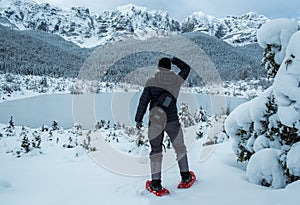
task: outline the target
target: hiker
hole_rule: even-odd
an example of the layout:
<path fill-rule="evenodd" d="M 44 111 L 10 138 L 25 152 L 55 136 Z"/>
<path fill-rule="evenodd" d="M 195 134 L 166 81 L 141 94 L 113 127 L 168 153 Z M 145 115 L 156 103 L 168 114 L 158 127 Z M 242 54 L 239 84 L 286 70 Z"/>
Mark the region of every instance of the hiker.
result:
<path fill-rule="evenodd" d="M 158 71 L 152 78 L 148 79 L 145 86 L 139 101 L 135 118 L 137 128 L 140 129 L 142 125 L 143 118 L 149 103 L 150 105 L 148 133 L 148 137 L 151 147 L 150 157 L 151 179 L 146 182 L 146 188 L 157 195 L 169 194 L 168 190 L 162 187 L 161 182 L 161 174 L 163 143 L 164 131 L 168 134 L 176 153 L 179 168 L 181 177 L 181 181 L 178 186 L 178 188 L 189 188 L 196 180 L 195 174 L 189 170 L 186 146 L 185 147 L 182 129 L 179 120 L 177 106 L 176 104 L 180 88 L 183 83 L 188 77 L 190 70 L 190 66 L 183 61 L 176 57 L 170 58 L 165 57 L 158 60 Z M 181 71 L 177 74 L 170 69 L 172 64 L 176 65 Z"/>

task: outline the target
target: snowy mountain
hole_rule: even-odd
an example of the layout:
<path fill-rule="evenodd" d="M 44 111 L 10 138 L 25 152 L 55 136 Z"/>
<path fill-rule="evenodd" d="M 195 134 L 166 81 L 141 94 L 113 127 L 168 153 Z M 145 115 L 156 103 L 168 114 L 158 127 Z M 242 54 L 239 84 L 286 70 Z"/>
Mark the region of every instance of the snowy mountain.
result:
<path fill-rule="evenodd" d="M 177 21 L 170 19 L 166 12 L 158 11 L 151 11 L 146 8 L 133 5 L 122 6 L 111 12 L 107 11 L 99 15 L 90 12 L 88 8 L 77 7 L 73 7 L 69 10 L 63 10 L 59 8 L 51 6 L 50 4 L 38 4 L 32 1 L 21 1 L 19 0 L 15 1 L 7 0 L 5 4 L 1 1 L 0 6 L 0 15 L 7 18 L 12 23 L 16 25 L 20 30 L 31 29 L 40 30 L 53 33 L 58 34 L 65 38 L 83 46 L 89 47 L 102 44 L 108 41 L 116 41 L 120 36 L 129 35 L 141 39 L 151 36 L 167 35 L 170 33 L 180 31 L 180 25 Z"/>
<path fill-rule="evenodd" d="M 120 7 L 113 11 L 106 11 L 101 14 L 92 13 L 88 8 L 77 7 L 73 7 L 69 10 L 64 10 L 49 4 L 38 4 L 30 0 L 20 1 L 22 0 L 5 0 L 0 2 L 0 18 L 9 20 L 10 23 L 16 25 L 20 30 L 29 29 L 40 30 L 57 34 L 84 47 L 90 47 L 108 42 L 114 42 L 126 36 L 132 36 L 139 39 L 144 39 L 153 36 L 165 36 L 174 33 L 182 33 L 196 31 L 201 31 L 210 35 L 220 38 L 233 45 L 245 45 L 251 43 L 256 42 L 256 29 L 268 20 L 266 17 L 254 13 L 250 13 L 240 16 L 230 16 L 223 18 L 218 18 L 199 12 L 193 14 L 181 23 L 170 18 L 167 12 L 162 11 L 150 10 L 144 7 L 135 6 L 131 4 Z"/>
<path fill-rule="evenodd" d="M 229 43 L 233 45 L 245 45 L 251 43 L 257 42 L 256 33 L 257 29 L 261 27 L 268 20 L 265 16 L 256 14 L 257 13 L 250 12 L 244 15 L 240 16 L 228 16 L 224 18 L 217 18 L 206 14 L 202 12 L 195 12 L 182 23 L 182 31 L 185 32 L 200 31 L 205 33 L 211 36 L 216 36 L 216 37 L 224 40 Z"/>

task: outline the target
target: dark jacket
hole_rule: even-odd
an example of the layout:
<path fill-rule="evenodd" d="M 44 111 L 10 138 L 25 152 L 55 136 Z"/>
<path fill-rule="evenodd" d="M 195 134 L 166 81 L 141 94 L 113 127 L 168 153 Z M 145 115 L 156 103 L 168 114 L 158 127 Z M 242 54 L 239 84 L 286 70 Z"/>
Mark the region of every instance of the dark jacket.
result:
<path fill-rule="evenodd" d="M 159 72 L 156 73 L 154 77 L 150 78 L 146 83 L 145 87 L 139 101 L 139 103 L 136 114 L 135 119 L 136 122 L 142 122 L 145 113 L 147 109 L 149 102 L 150 104 L 150 111 L 153 107 L 160 94 L 166 91 L 170 92 L 177 100 L 179 92 L 181 86 L 188 76 L 190 71 L 190 66 L 178 58 L 174 57 L 172 60 L 172 64 L 176 65 L 181 71 L 177 74 L 174 72 L 167 69 L 161 68 Z M 172 105 L 166 112 L 168 122 L 174 121 L 178 120 L 178 113 L 176 104 Z"/>

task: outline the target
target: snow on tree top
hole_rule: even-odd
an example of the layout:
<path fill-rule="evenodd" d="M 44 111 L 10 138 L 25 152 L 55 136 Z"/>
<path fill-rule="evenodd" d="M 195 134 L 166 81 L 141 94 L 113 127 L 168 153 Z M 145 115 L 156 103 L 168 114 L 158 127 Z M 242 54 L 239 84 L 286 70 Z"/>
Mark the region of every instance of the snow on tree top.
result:
<path fill-rule="evenodd" d="M 261 47 L 265 48 L 269 45 L 273 45 L 273 46 L 277 47 L 278 52 L 275 53 L 275 57 L 274 59 L 276 63 L 280 65 L 282 62 L 285 56 L 286 52 L 286 48 L 291 37 L 293 33 L 295 33 L 298 29 L 298 23 L 295 21 L 290 19 L 282 18 L 278 18 L 280 19 L 275 19 L 264 24 L 257 32 L 257 38 L 258 42 Z"/>
<path fill-rule="evenodd" d="M 265 49 L 268 44 L 272 45 L 275 44 L 280 46 L 284 44 L 287 45 L 289 39 L 294 32 L 298 30 L 298 23 L 295 21 L 290 19 L 284 18 L 279 18 L 268 22 L 261 27 L 257 32 L 257 36 L 259 45 Z"/>
<path fill-rule="evenodd" d="M 286 60 L 291 60 L 291 64 L 289 65 L 287 70 L 289 71 L 293 70 L 299 74 L 300 72 L 299 68 L 300 66 L 300 33 L 299 31 L 295 33 L 294 33 L 289 42 L 290 42 L 287 47 L 286 54 Z"/>

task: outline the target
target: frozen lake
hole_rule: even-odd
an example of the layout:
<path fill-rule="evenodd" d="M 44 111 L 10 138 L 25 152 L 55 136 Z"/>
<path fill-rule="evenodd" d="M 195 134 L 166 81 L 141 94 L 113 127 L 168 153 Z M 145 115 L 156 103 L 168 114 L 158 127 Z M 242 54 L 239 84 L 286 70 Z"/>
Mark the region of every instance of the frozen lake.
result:
<path fill-rule="evenodd" d="M 71 128 L 76 121 L 86 127 L 91 127 L 95 122 L 103 119 L 117 122 L 121 122 L 130 125 L 134 125 L 134 117 L 139 98 L 141 94 L 140 92 L 115 92 L 113 93 L 106 93 L 94 95 L 82 95 L 60 94 L 42 95 L 18 100 L 8 101 L 0 103 L 0 123 L 4 123 L 7 124 L 12 115 L 16 125 L 25 126 L 33 128 L 41 127 L 42 125 L 46 125 L 50 126 L 54 120 L 58 122 L 58 124 L 64 128 Z M 192 113 L 201 106 L 204 108 L 210 113 L 221 109 L 225 109 L 226 105 L 232 109 L 246 100 L 232 97 L 220 97 L 201 94 L 193 94 L 181 93 L 178 100 L 178 106 L 182 103 L 187 103 L 189 106 L 191 114 Z M 148 118 L 144 118 L 144 122 L 146 122 Z"/>

